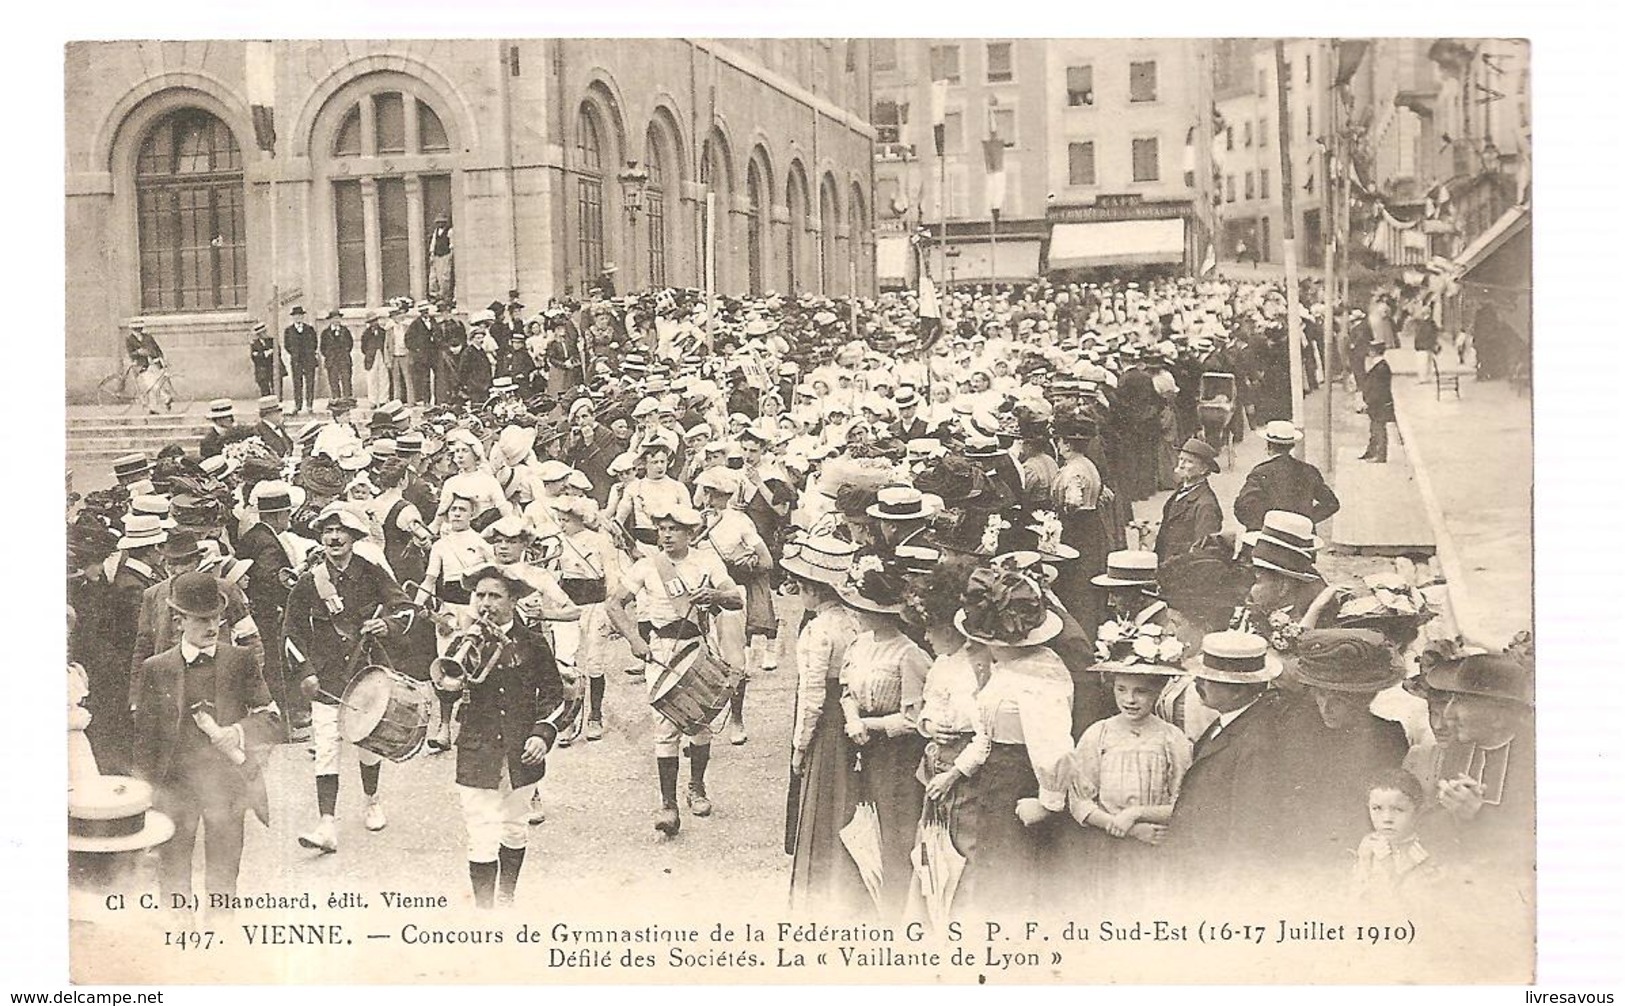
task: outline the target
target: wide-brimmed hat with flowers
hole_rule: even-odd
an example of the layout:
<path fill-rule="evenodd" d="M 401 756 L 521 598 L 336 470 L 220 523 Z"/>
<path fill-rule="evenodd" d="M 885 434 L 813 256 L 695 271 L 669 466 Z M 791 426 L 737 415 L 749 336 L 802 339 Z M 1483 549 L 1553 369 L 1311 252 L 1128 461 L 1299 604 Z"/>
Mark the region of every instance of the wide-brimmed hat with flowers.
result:
<path fill-rule="evenodd" d="M 1005 567 L 984 567 L 972 571 L 965 588 L 960 611 L 955 616 L 955 626 L 968 638 L 978 643 L 1015 647 L 1040 645 L 1055 638 L 1063 628 L 1062 618 L 1050 608 L 1040 582 L 1030 575 Z"/>
<path fill-rule="evenodd" d="M 906 583 L 900 572 L 885 562 L 879 555 L 869 554 L 856 557 L 845 580 L 836 586 L 837 594 L 843 602 L 854 608 L 874 613 L 895 614 L 902 610 Z"/>
<path fill-rule="evenodd" d="M 1156 675 L 1172 677 L 1187 674 L 1183 661 L 1187 655 L 1185 646 L 1173 632 L 1154 622 L 1141 623 L 1130 618 L 1105 621 L 1096 631 L 1095 662 L 1090 669 L 1096 671 Z"/>

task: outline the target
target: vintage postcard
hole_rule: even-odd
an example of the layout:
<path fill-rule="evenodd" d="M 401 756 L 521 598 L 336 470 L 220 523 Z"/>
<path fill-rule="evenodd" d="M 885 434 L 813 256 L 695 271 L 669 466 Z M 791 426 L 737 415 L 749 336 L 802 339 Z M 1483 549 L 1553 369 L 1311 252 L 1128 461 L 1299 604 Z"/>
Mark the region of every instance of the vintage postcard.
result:
<path fill-rule="evenodd" d="M 1535 679 L 1532 554 L 1532 43 L 1519 37 L 382 39 L 72 41 L 65 46 L 68 884 L 72 981 L 94 984 L 1531 983 L 1535 978 Z"/>

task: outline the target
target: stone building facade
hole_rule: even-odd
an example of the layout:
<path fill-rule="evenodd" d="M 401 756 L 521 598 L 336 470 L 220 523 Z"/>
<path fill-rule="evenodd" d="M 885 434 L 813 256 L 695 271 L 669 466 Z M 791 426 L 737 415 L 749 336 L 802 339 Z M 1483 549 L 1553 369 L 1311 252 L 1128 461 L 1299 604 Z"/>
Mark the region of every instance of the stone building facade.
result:
<path fill-rule="evenodd" d="M 66 51 L 67 386 L 70 400 L 82 398 L 121 363 L 124 331 L 139 317 L 163 346 L 192 397 L 254 393 L 246 346 L 255 320 L 280 329 L 297 303 L 315 319 L 335 308 L 352 324 L 392 297 L 428 295 L 430 232 L 442 214 L 451 226 L 458 309 L 475 310 L 515 289 L 533 309 L 553 295 L 580 294 L 610 264 L 620 293 L 660 285 L 703 287 L 706 206 L 713 207 L 716 289 L 726 294 L 773 290 L 841 295 L 875 289 L 868 41 L 839 39 L 277 41 L 255 53 L 242 41 L 74 43 Z"/>

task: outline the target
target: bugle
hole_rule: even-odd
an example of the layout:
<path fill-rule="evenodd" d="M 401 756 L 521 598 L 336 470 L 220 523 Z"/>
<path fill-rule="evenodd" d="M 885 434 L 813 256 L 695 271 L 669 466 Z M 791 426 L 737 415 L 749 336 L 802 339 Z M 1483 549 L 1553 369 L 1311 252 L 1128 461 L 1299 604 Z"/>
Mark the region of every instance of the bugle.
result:
<path fill-rule="evenodd" d="M 437 689 L 444 692 L 459 692 L 467 685 L 479 685 L 503 657 L 511 651 L 513 640 L 488 618 L 480 617 L 471 624 L 453 635 L 446 655 L 435 659 L 430 665 L 430 677 Z"/>

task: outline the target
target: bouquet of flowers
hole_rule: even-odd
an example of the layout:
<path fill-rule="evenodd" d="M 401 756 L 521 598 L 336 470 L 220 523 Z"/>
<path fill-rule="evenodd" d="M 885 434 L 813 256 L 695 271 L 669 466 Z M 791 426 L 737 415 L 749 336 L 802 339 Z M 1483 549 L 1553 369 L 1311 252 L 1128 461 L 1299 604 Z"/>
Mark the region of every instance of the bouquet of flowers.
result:
<path fill-rule="evenodd" d="M 1095 653 L 1098 663 L 1128 666 L 1139 664 L 1178 666 L 1184 654 L 1184 645 L 1173 633 L 1154 623 L 1140 624 L 1129 617 L 1104 622 L 1097 631 Z"/>
<path fill-rule="evenodd" d="M 1301 624 L 1291 615 L 1291 608 L 1287 607 L 1271 612 L 1268 617 L 1268 638 L 1272 648 L 1282 651 L 1291 651 L 1303 631 Z"/>
<path fill-rule="evenodd" d="M 999 549 L 999 537 L 1001 532 L 1012 527 L 1011 523 L 996 513 L 989 516 L 983 531 L 980 548 L 983 553 L 991 555 L 997 553 Z"/>
<path fill-rule="evenodd" d="M 1038 535 L 1037 550 L 1042 553 L 1053 554 L 1058 553 L 1061 543 L 1062 525 L 1054 511 L 1040 510 L 1032 514 L 1032 526 Z"/>

